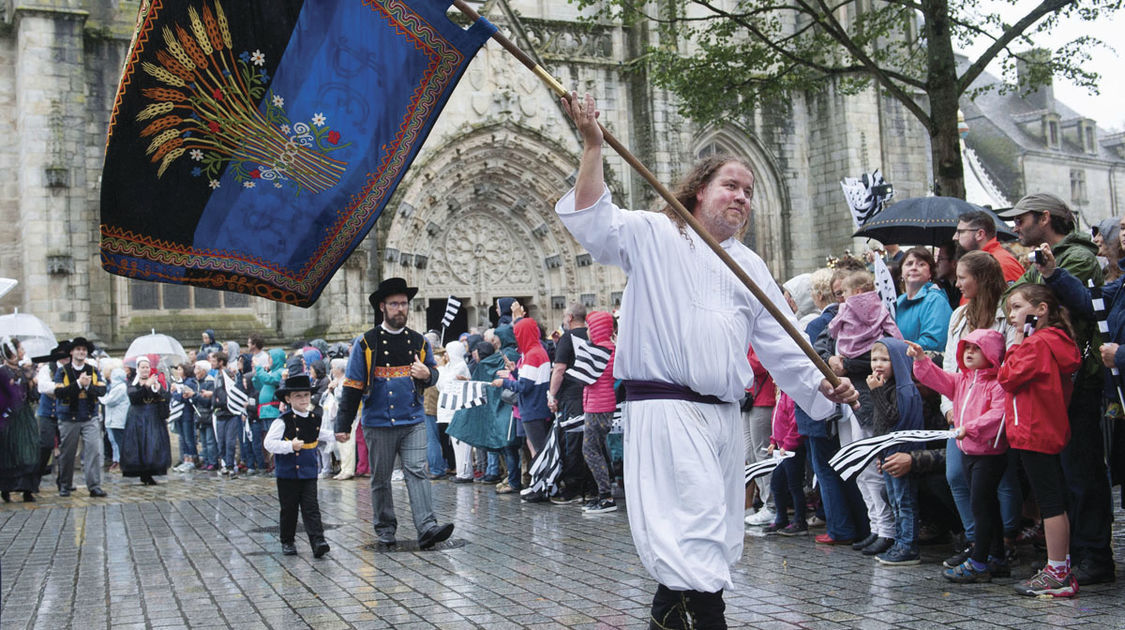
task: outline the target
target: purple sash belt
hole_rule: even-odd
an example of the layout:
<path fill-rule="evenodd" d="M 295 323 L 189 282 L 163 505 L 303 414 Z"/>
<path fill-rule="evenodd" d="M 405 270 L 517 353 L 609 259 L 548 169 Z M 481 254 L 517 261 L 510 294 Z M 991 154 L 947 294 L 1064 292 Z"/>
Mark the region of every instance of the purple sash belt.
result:
<path fill-rule="evenodd" d="M 681 400 L 691 402 L 709 404 L 726 404 L 722 399 L 712 395 L 703 395 L 685 386 L 657 381 L 639 380 L 624 380 L 625 390 L 625 398 L 627 402 L 647 400 Z"/>

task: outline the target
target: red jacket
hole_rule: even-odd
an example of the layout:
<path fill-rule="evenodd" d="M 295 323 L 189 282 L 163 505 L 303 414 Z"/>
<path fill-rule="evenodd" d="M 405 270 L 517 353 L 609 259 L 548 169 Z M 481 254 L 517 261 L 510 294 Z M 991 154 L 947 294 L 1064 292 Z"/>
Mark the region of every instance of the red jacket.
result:
<path fill-rule="evenodd" d="M 753 389 L 747 389 L 748 393 L 753 396 L 753 407 L 774 407 L 777 396 L 777 388 L 771 376 L 756 355 L 754 350 L 751 346 L 748 351 L 748 358 L 754 377 Z"/>
<path fill-rule="evenodd" d="M 586 321 L 589 340 L 592 344 L 608 349 L 611 353 L 606 369 L 594 383 L 584 387 L 583 396 L 583 410 L 590 413 L 612 413 L 616 407 L 616 397 L 614 389 L 614 378 L 613 373 L 615 353 L 615 346 L 611 339 L 613 331 L 613 316 L 607 312 L 595 311 L 588 314 Z"/>
<path fill-rule="evenodd" d="M 1049 454 L 1059 454 L 1069 441 L 1070 429 L 1067 409 L 1073 389 L 1072 375 L 1081 365 L 1080 353 L 1073 340 L 1059 328 L 1047 327 L 1036 331 L 1022 342 L 1011 347 L 998 375 L 998 381 L 1008 394 L 1006 405 L 1005 430 L 1009 444 L 1013 448 Z"/>

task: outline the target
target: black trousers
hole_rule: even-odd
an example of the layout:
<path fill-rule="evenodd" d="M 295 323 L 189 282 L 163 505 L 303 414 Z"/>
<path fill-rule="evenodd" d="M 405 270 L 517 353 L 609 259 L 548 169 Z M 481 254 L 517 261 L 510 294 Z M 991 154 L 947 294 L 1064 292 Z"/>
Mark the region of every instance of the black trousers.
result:
<path fill-rule="evenodd" d="M 1000 559 L 1004 558 L 1003 527 L 998 498 L 998 488 L 1007 466 L 1007 453 L 993 455 L 973 455 L 965 454 L 962 459 L 965 476 L 969 486 L 971 506 L 975 523 L 975 539 L 971 558 L 978 563 L 986 563 L 989 555 Z"/>
<path fill-rule="evenodd" d="M 1104 459 L 1105 448 L 1103 435 L 1100 392 L 1086 388 L 1075 388 L 1068 411 L 1072 438 L 1061 453 L 1061 463 L 1068 491 L 1068 514 L 1071 530 L 1070 551 L 1074 564 L 1092 562 L 1105 567 L 1113 567 L 1112 536 L 1113 507 L 1109 478 Z"/>
<path fill-rule="evenodd" d="M 580 495 L 597 496 L 597 485 L 582 453 L 584 435 L 583 431 L 570 432 L 560 429 L 562 432 L 560 436 L 563 459 L 561 478 L 568 494 L 573 495 Z M 580 399 L 576 401 L 560 401 L 557 421 L 562 422 L 572 417 L 583 413 Z"/>
<path fill-rule="evenodd" d="M 317 494 L 317 479 L 286 479 L 276 478 L 280 508 L 280 541 L 284 544 L 292 544 L 295 539 L 298 510 L 301 514 L 306 532 L 312 545 L 324 540 L 323 529 Z"/>
<path fill-rule="evenodd" d="M 722 590 L 712 593 L 693 591 L 675 591 L 661 584 L 658 588 L 653 600 L 649 628 L 653 630 L 726 630 L 728 626 L 725 620 L 725 604 Z"/>

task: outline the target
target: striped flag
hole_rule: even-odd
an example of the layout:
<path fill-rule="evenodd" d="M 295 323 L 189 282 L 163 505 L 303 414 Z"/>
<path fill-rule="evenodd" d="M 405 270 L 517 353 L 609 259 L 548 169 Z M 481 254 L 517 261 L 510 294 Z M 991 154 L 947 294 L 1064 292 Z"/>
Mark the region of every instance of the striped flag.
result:
<path fill-rule="evenodd" d="M 620 402 L 616 407 L 613 413 L 611 428 L 609 433 L 623 433 L 622 421 L 623 417 L 623 411 Z"/>
<path fill-rule="evenodd" d="M 224 385 L 227 395 L 227 409 L 232 415 L 242 417 L 246 412 L 246 407 L 248 400 L 247 394 L 239 388 L 233 378 L 224 370 L 222 372 Z"/>
<path fill-rule="evenodd" d="M 585 418 L 585 414 L 581 414 L 567 418 L 559 420 L 560 428 L 567 432 L 578 432 L 584 430 Z"/>
<path fill-rule="evenodd" d="M 169 423 L 173 423 L 179 420 L 183 414 L 184 404 L 182 400 L 177 400 L 174 398 L 169 402 L 170 413 L 168 420 Z"/>
<path fill-rule="evenodd" d="M 531 479 L 531 483 L 525 490 L 521 491 L 521 496 L 534 492 L 540 492 L 549 496 L 557 490 L 557 481 L 562 471 L 562 459 L 559 444 L 559 428 L 555 426 L 550 429 L 547 441 L 543 449 L 536 456 L 532 462 L 529 472 Z"/>
<path fill-rule="evenodd" d="M 447 299 L 446 309 L 441 324 L 443 329 L 448 327 L 452 324 L 454 319 L 459 311 L 461 306 L 461 302 L 453 296 L 449 296 Z"/>
<path fill-rule="evenodd" d="M 487 400 L 486 388 L 492 385 L 482 381 L 456 381 L 446 386 L 448 389 L 439 395 L 438 406 L 442 409 L 453 411 L 475 407 L 484 404 Z"/>
<path fill-rule="evenodd" d="M 588 385 L 595 383 L 606 369 L 611 356 L 611 351 L 588 342 L 576 336 L 572 336 L 574 346 L 575 358 L 574 365 L 566 371 L 567 375 Z"/>
<path fill-rule="evenodd" d="M 792 457 L 796 454 L 791 451 L 774 451 L 773 455 L 768 459 L 745 466 L 745 483 L 748 487 L 756 478 L 770 474 L 783 460 Z"/>
<path fill-rule="evenodd" d="M 1093 279 L 1088 279 L 1088 286 L 1092 304 L 1099 331 L 1103 336 L 1104 339 L 1109 339 L 1109 329 L 1107 319 L 1107 311 L 1105 305 L 1103 294 L 1103 287 L 1094 285 Z M 1125 393 L 1122 389 L 1120 370 L 1115 366 L 1110 368 L 1112 379 L 1118 394 L 1118 400 L 1121 405 L 1123 410 L 1125 410 Z"/>
<path fill-rule="evenodd" d="M 899 444 L 925 442 L 936 440 L 945 440 L 956 435 L 954 430 L 908 430 L 894 432 L 884 435 L 873 436 L 852 442 L 842 447 L 829 461 L 830 466 L 837 471 L 842 479 L 846 481 L 858 475 L 880 452 L 889 447 Z"/>

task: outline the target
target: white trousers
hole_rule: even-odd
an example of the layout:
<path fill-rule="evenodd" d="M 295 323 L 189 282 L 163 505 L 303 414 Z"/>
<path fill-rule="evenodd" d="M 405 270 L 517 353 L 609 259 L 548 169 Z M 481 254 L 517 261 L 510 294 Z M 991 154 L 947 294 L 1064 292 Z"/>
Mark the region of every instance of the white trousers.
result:
<path fill-rule="evenodd" d="M 743 546 L 744 463 L 743 427 L 737 403 L 715 405 L 673 400 L 628 401 L 623 407 L 625 489 L 631 534 L 642 563 L 653 578 L 670 589 L 715 592 L 732 586 L 730 566 L 741 557 Z"/>
<path fill-rule="evenodd" d="M 884 480 L 882 475 L 877 469 L 877 461 L 873 461 L 856 476 L 856 483 L 866 505 L 871 531 L 881 537 L 894 539 L 896 530 L 894 515 L 886 498 Z M 850 429 L 849 439 L 844 442 L 844 431 L 841 431 L 841 445 L 872 436 L 874 432 L 869 428 L 860 427 L 850 409 L 844 414 Z"/>
<path fill-rule="evenodd" d="M 742 412 L 743 431 L 745 450 L 745 464 L 752 464 L 767 459 L 766 451 L 772 432 L 772 418 L 774 407 L 755 407 L 746 412 Z M 762 475 L 755 480 L 761 500 L 766 507 L 772 509 L 771 502 L 771 475 Z"/>
<path fill-rule="evenodd" d="M 456 476 L 463 479 L 466 478 L 472 479 L 474 475 L 474 471 L 472 457 L 472 445 L 454 438 L 450 437 L 455 457 L 455 464 Z"/>

